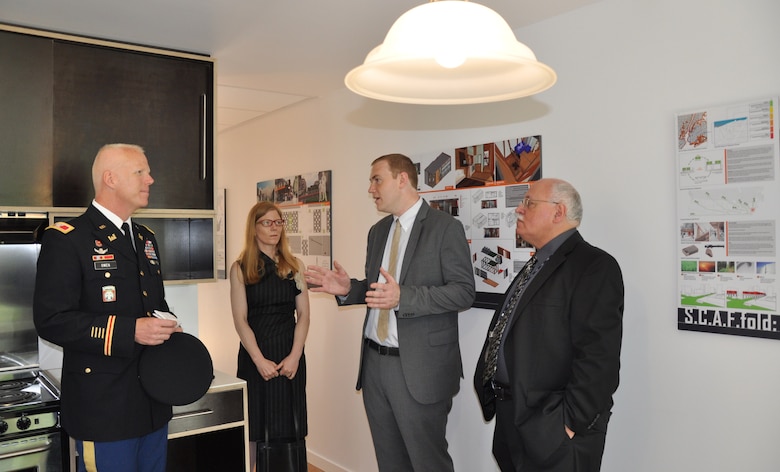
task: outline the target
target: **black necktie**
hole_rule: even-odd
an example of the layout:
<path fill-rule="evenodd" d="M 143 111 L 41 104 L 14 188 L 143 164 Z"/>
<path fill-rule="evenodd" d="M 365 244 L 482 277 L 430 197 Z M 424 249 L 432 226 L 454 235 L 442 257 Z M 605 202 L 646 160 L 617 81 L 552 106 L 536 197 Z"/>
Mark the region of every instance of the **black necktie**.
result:
<path fill-rule="evenodd" d="M 128 243 L 133 251 L 135 252 L 135 248 L 133 240 L 133 236 L 129 226 L 127 222 L 126 222 L 122 224 L 122 231 L 123 229 L 125 239 Z"/>
<path fill-rule="evenodd" d="M 493 379 L 497 368 L 498 353 L 502 337 L 509 318 L 526 285 L 536 263 L 536 257 L 532 256 L 522 269 L 510 299 L 505 308 L 500 314 L 494 327 L 489 333 L 489 341 L 485 356 L 485 367 L 483 373 L 483 384 L 486 384 Z"/>

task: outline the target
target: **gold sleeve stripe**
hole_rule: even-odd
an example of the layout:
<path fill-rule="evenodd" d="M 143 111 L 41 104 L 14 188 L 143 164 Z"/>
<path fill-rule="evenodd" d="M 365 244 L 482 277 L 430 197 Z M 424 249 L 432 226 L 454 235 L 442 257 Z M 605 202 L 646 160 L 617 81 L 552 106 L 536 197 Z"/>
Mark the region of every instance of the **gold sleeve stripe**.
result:
<path fill-rule="evenodd" d="M 92 338 L 105 339 L 106 328 L 104 327 L 92 326 L 90 335 Z"/>
<path fill-rule="evenodd" d="M 104 346 L 104 355 L 108 356 L 112 356 L 112 345 L 116 316 L 114 315 L 109 316 L 106 328 L 106 332 Z"/>

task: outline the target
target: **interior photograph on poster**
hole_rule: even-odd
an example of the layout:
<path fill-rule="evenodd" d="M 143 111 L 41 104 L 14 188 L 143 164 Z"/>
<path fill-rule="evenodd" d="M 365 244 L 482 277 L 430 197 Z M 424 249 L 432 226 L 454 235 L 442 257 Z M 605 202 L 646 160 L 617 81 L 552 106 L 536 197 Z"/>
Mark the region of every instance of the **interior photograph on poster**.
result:
<path fill-rule="evenodd" d="M 305 266 L 317 265 L 330 270 L 332 261 L 332 249 L 331 238 L 332 232 L 331 203 L 332 189 L 331 178 L 332 174 L 330 170 L 326 170 L 262 181 L 257 183 L 257 200 L 274 202 L 281 210 L 285 225 L 285 231 L 294 255 L 302 260 Z"/>
<path fill-rule="evenodd" d="M 777 242 L 780 196 L 778 181 L 779 150 L 777 132 L 777 97 L 687 111 L 675 116 L 675 131 L 677 135 L 678 225 L 678 276 L 679 304 L 677 310 L 678 329 L 685 330 L 776 339 L 780 339 L 780 317 L 778 313 Z"/>
<path fill-rule="evenodd" d="M 532 255 L 533 248 L 515 235 L 516 219 L 515 209 L 524 197 L 530 182 L 541 178 L 541 136 L 537 135 L 484 144 L 479 144 L 442 151 L 410 156 L 418 169 L 418 190 L 431 207 L 447 212 L 462 222 L 470 248 L 477 295 L 473 306 L 493 309 L 497 307 L 515 275 Z"/>

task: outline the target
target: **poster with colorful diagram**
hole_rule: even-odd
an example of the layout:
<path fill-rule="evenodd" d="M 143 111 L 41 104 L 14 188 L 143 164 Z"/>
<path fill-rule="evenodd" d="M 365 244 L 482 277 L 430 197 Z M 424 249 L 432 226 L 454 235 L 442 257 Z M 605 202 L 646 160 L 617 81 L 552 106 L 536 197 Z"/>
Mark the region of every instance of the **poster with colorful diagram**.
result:
<path fill-rule="evenodd" d="M 780 316 L 778 312 L 777 243 L 780 196 L 778 181 L 779 149 L 777 131 L 777 97 L 687 111 L 675 116 L 675 131 L 677 135 L 676 168 L 678 187 L 678 271 L 679 303 L 677 310 L 678 329 L 685 330 L 776 339 L 780 339 Z"/>
<path fill-rule="evenodd" d="M 536 135 L 409 156 L 418 168 L 418 190 L 431 207 L 447 212 L 462 221 L 471 250 L 471 258 L 477 292 L 476 307 L 495 308 L 516 274 L 531 256 L 533 248 L 515 235 L 516 208 L 527 192 L 531 181 L 541 179 L 541 136 Z"/>

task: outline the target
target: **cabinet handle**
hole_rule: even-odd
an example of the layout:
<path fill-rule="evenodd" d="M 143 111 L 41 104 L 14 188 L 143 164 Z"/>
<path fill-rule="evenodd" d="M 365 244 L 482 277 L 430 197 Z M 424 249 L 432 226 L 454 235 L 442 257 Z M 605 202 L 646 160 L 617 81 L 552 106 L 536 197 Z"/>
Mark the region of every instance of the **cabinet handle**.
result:
<path fill-rule="evenodd" d="M 213 414 L 213 410 L 209 409 L 200 409 L 202 410 L 197 410 L 190 412 L 186 412 L 174 414 L 172 419 L 180 419 L 206 415 Z"/>
<path fill-rule="evenodd" d="M 208 141 L 207 138 L 208 134 L 207 125 L 208 121 L 207 116 L 207 96 L 204 92 L 201 96 L 202 133 L 201 152 L 201 171 L 200 180 L 205 181 L 207 177 L 207 145 Z"/>

